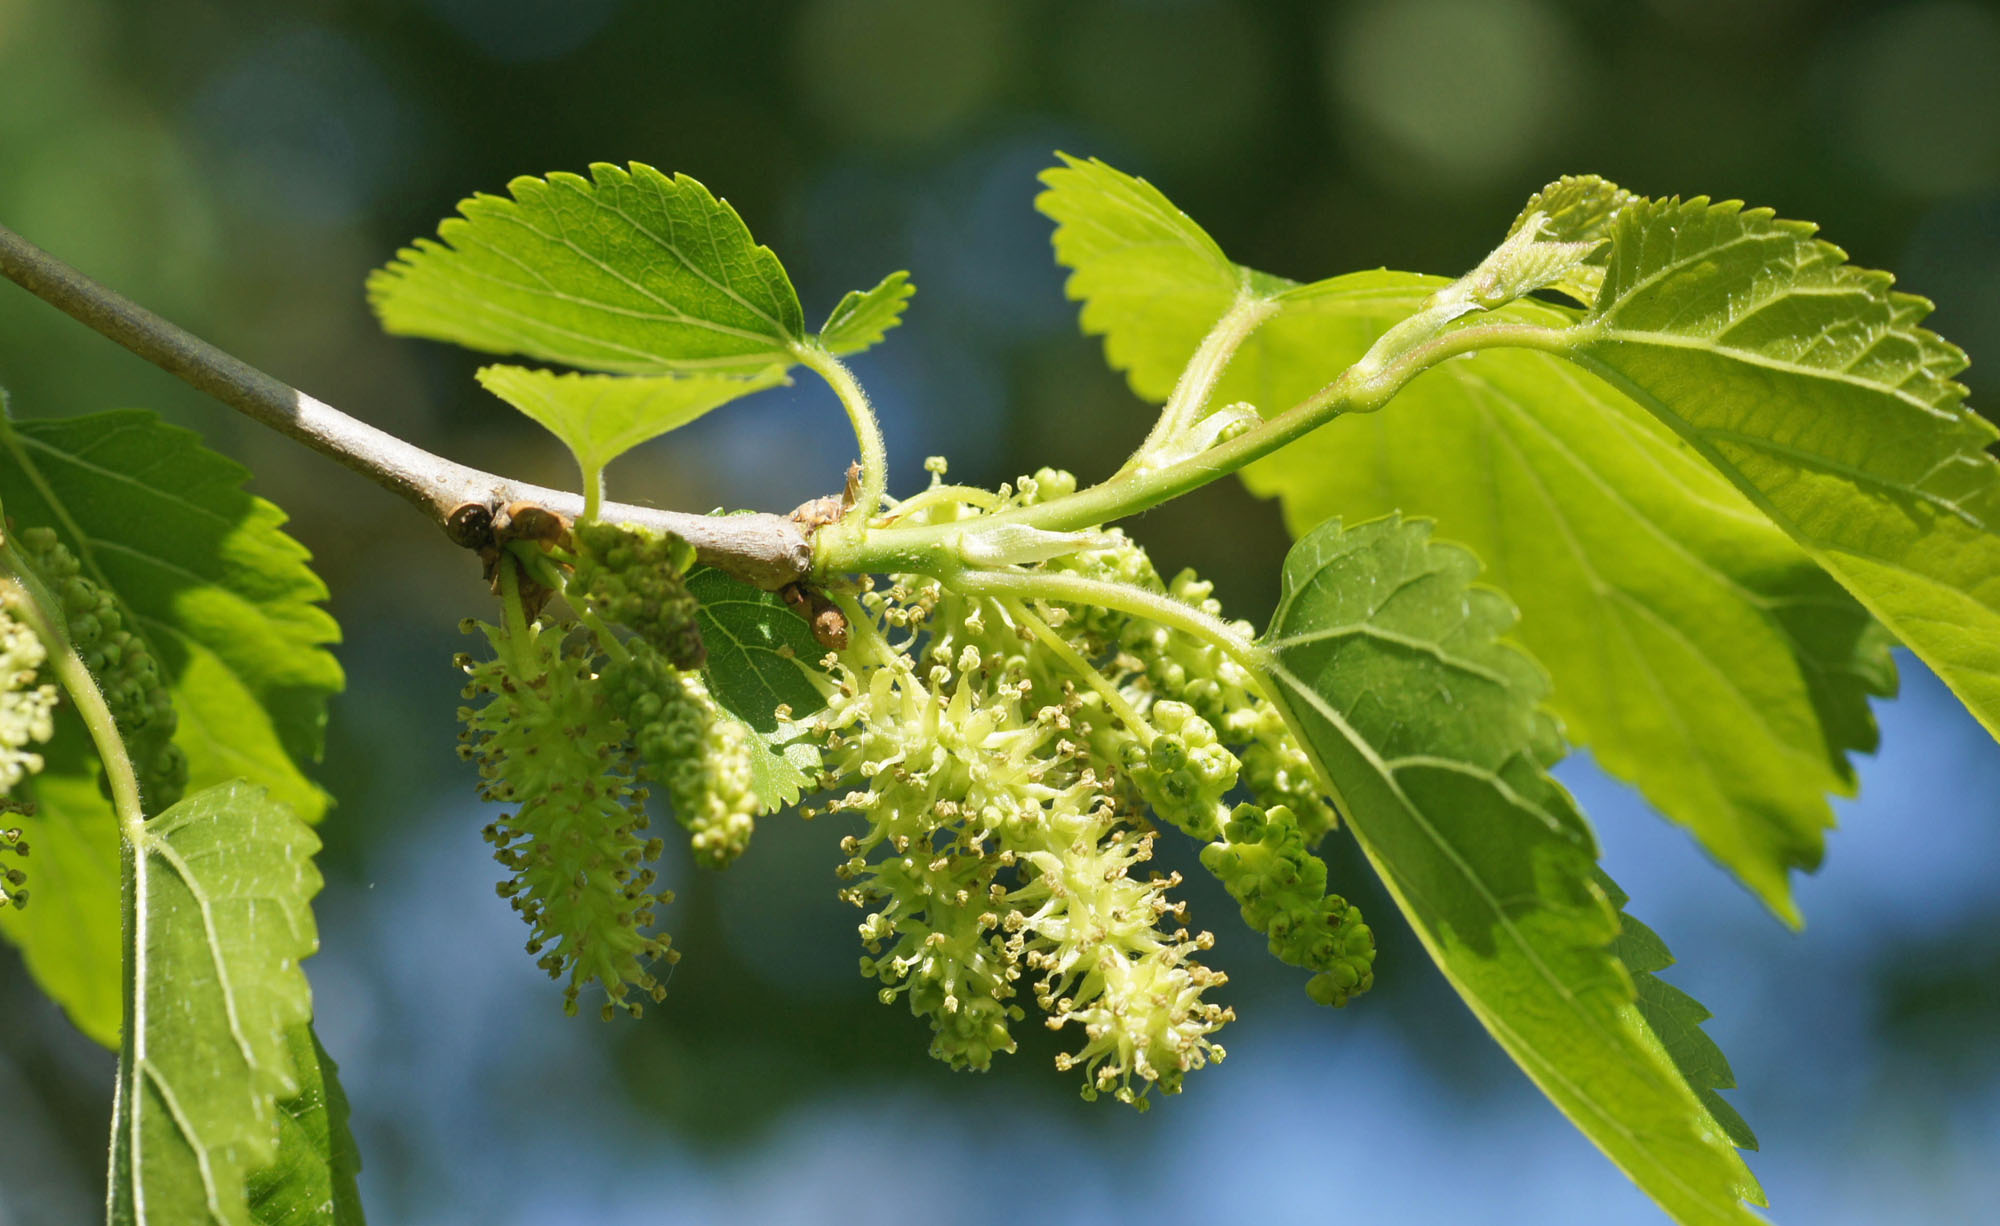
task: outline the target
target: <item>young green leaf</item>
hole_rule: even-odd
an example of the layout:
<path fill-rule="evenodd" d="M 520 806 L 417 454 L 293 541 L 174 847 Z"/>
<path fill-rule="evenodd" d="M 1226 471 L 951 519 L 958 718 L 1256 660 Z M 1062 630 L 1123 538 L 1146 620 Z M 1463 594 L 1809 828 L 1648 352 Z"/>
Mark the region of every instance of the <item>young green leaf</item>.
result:
<path fill-rule="evenodd" d="M 909 282 L 907 271 L 898 271 L 890 274 L 869 291 L 851 291 L 840 300 L 820 331 L 819 342 L 830 353 L 841 356 L 867 349 L 880 342 L 887 331 L 900 323 L 902 313 L 916 288 Z"/>
<path fill-rule="evenodd" d="M 817 746 L 803 739 L 780 743 L 750 728 L 750 787 L 757 799 L 761 816 L 776 812 L 799 801 L 803 794 L 814 787 L 822 772 L 821 756 Z"/>
<path fill-rule="evenodd" d="M 1544 239 L 1557 242 L 1588 242 L 1593 253 L 1546 287 L 1562 292 L 1586 306 L 1593 304 L 1602 281 L 1608 253 L 1611 224 L 1621 210 L 1641 198 L 1596 176 L 1566 176 L 1545 187 L 1531 198 L 1509 230 L 1510 239 L 1539 214 Z"/>
<path fill-rule="evenodd" d="M 1469 586 L 1478 562 L 1462 549 L 1432 542 L 1428 524 L 1392 518 L 1348 529 L 1331 521 L 1300 539 L 1287 559 L 1280 601 L 1265 643 L 1274 689 L 1362 847 L 1441 969 L 1482 1023 L 1572 1121 L 1680 1223 L 1756 1223 L 1742 1200 L 1763 1201 L 1754 1179 L 1638 1003 L 1633 980 L 1609 949 L 1622 933 L 1619 911 L 1598 883 L 1593 835 L 1567 795 L 1544 772 L 1562 750 L 1555 723 L 1537 707 L 1547 684 L 1532 660 L 1499 642 L 1514 616 L 1497 592 Z"/>
<path fill-rule="evenodd" d="M 279 1154 L 279 1102 L 299 1094 L 302 1085 L 289 1046 L 291 1032 L 311 1019 L 311 996 L 299 962 L 318 947 L 310 903 L 321 882 L 311 858 L 320 845 L 310 828 L 261 789 L 237 780 L 198 792 L 145 823 L 129 861 L 128 1006 L 113 1122 L 110 1217 L 115 1226 L 170 1222 L 250 1226 L 245 1179 Z"/>
<path fill-rule="evenodd" d="M 343 685 L 341 669 L 325 645 L 338 640 L 338 627 L 318 604 L 327 595 L 303 548 L 280 530 L 285 518 L 279 508 L 240 489 L 247 470 L 202 446 L 198 437 L 142 411 L 125 410 L 73 418 L 7 423 L 0 437 L 0 483 L 9 516 L 18 524 L 51 526 L 83 563 L 84 573 L 113 595 L 167 673 L 180 721 L 175 741 L 188 755 L 191 791 L 246 775 L 307 820 L 317 820 L 329 800 L 299 767 L 319 754 L 327 699 Z M 31 971 L 85 1032 L 105 1043 L 116 1042 L 119 963 L 116 874 L 118 840 L 108 804 L 98 790 L 94 760 L 54 745 L 50 766 L 32 785 L 37 814 L 22 821 L 36 850 L 38 885 L 34 907 L 0 911 L 0 930 L 21 946 Z"/>
<path fill-rule="evenodd" d="M 476 376 L 482 386 L 555 434 L 572 451 L 582 472 L 585 491 L 595 490 L 607 463 L 632 448 L 688 423 L 709 411 L 742 396 L 790 381 L 779 365 L 746 375 L 703 373 L 629 377 L 550 372 L 507 365 L 481 367 Z"/>
<path fill-rule="evenodd" d="M 1555 675 L 1552 709 L 1610 772 L 1630 780 L 1666 815 L 1685 826 L 1780 915 L 1796 922 L 1787 873 L 1818 864 L 1832 815 L 1826 793 L 1852 794 L 1855 779 L 1845 752 L 1875 746 L 1867 695 L 1894 691 L 1894 667 L 1870 619 L 1820 568 L 1624 395 L 1548 354 L 1496 350 L 1448 363 L 1417 378 L 1383 413 L 1338 419 L 1244 471 L 1251 490 L 1280 498 L 1295 535 L 1336 514 L 1365 519 L 1400 511 L 1435 516 L 1481 556 L 1525 611 L 1517 636 Z M 1378 270 L 1272 291 L 1277 309 L 1242 343 L 1211 395 L 1211 404 L 1253 402 L 1268 415 L 1306 398 L 1450 282 Z M 1232 304 L 1229 284 L 1188 262 L 1173 314 L 1122 309 L 1115 296 L 1085 306 L 1106 330 L 1107 352 L 1143 397 L 1164 401 L 1206 331 Z M 1633 198 L 1596 179 L 1566 179 L 1546 189 L 1529 208 L 1550 218 L 1545 235 L 1579 243 L 1597 237 Z M 1091 178 L 1054 170 L 1063 217 L 1120 216 L 1117 201 L 1150 188 L 1097 165 Z M 1112 230 L 1063 222 L 1056 248 L 1105 266 L 1150 258 L 1143 234 L 1122 254 Z M 1562 326 L 1572 317 L 1555 308 L 1520 301 L 1504 310 L 1519 319 Z M 1601 248 L 1571 274 L 1603 263 Z"/>
<path fill-rule="evenodd" d="M 1999 431 L 1963 406 L 1964 389 L 1950 378 L 1966 365 L 1962 352 L 1918 325 L 1931 307 L 1924 300 L 1892 291 L 1890 275 L 1848 265 L 1843 251 L 1816 238 L 1810 224 L 1775 219 L 1771 211 L 1699 199 L 1632 203 L 1619 212 L 1602 290 L 1591 313 L 1542 343 L 1574 357 L 1666 423 L 1835 576 L 1933 669 L 1992 733 L 2000 736 L 2000 465 L 1988 449 Z"/>
<path fill-rule="evenodd" d="M 1047 189 L 1036 198 L 1036 208 L 1058 223 L 1053 239 L 1057 261 L 1073 271 L 1065 285 L 1068 297 L 1084 302 L 1081 317 L 1084 332 L 1104 337 L 1108 362 L 1115 368 L 1131 373 L 1136 391 L 1150 399 L 1165 400 L 1184 366 L 1205 335 L 1239 297 L 1280 290 L 1288 283 L 1231 263 L 1211 237 L 1148 182 L 1105 165 L 1061 155 L 1065 164 L 1040 175 Z"/>
<path fill-rule="evenodd" d="M 516 353 L 587 369 L 639 375 L 691 370 L 754 370 L 791 359 L 792 348 L 806 337 L 800 304 L 782 265 L 769 249 L 757 244 L 735 210 L 691 177 L 665 174 L 636 161 L 628 168 L 593 163 L 589 179 L 566 172 L 511 181 L 511 198 L 480 194 L 459 204 L 461 215 L 439 225 L 441 242 L 422 238 L 369 279 L 369 297 L 387 331 L 450 341 L 485 352 Z"/>
<path fill-rule="evenodd" d="M 362 1162 L 348 1127 L 349 1106 L 338 1080 L 338 1069 L 309 1024 L 293 1027 L 287 1039 L 299 1082 L 298 1092 L 278 1103 L 278 1153 L 274 1162 L 250 1175 L 246 1185 L 251 1216 L 258 1226 L 363 1226 L 364 1218 L 356 1181 Z"/>
<path fill-rule="evenodd" d="M 1514 596 L 1524 615 L 1516 636 L 1555 676 L 1551 706 L 1608 771 L 1637 785 L 1650 802 L 1690 832 L 1780 916 L 1797 923 L 1788 874 L 1818 866 L 1833 817 L 1827 794 L 1852 795 L 1856 781 L 1847 752 L 1872 750 L 1877 738 L 1866 700 L 1896 688 L 1888 641 L 1858 604 L 1730 487 L 1615 389 L 1547 354 L 1495 349 L 1424 373 L 1381 414 L 1342 418 L 1244 471 L 1251 490 L 1280 498 L 1295 534 L 1337 514 L 1369 519 L 1401 510 L 1434 516 L 1487 563 L 1490 578 Z M 1373 338 L 1437 288 L 1436 279 L 1371 272 L 1300 288 L 1246 346 L 1217 396 L 1261 389 L 1283 406 L 1324 383 L 1325 364 L 1354 361 Z M 1519 318 L 1559 318 L 1555 313 L 1520 303 Z"/>

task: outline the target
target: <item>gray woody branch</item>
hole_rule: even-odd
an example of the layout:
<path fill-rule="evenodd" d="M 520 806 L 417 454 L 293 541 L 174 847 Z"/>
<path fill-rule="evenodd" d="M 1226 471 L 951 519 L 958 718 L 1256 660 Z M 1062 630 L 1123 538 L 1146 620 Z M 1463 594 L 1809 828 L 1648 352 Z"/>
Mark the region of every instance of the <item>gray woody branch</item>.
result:
<path fill-rule="evenodd" d="M 437 456 L 329 406 L 204 341 L 89 278 L 0 225 L 0 273 L 101 334 L 221 402 L 327 456 L 413 503 L 460 545 L 477 548 L 490 540 L 490 526 L 514 504 L 532 504 L 574 519 L 583 509 L 579 495 L 510 480 Z M 720 517 L 606 502 L 600 512 L 603 520 L 638 524 L 676 534 L 694 546 L 700 561 L 773 591 L 808 575 L 813 556 L 805 530 L 787 517 L 763 513 Z"/>

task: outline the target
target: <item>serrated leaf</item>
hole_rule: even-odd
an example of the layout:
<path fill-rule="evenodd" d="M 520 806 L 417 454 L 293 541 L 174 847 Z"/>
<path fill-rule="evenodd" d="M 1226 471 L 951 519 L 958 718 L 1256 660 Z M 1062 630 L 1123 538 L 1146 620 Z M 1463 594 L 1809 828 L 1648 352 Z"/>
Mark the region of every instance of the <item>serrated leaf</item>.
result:
<path fill-rule="evenodd" d="M 822 327 L 819 336 L 819 343 L 836 357 L 867 349 L 880 342 L 888 330 L 898 325 L 908 300 L 916 292 L 905 270 L 890 274 L 869 291 L 850 291 L 839 302 Z"/>
<path fill-rule="evenodd" d="M 170 1222 L 246 1226 L 252 1221 L 244 1180 L 278 1154 L 278 1104 L 302 1088 L 289 1046 L 289 1033 L 311 1019 L 311 995 L 299 962 L 318 948 L 310 901 L 321 883 L 312 859 L 320 844 L 309 827 L 260 788 L 238 781 L 202 790 L 145 823 L 131 859 L 131 1000 L 121 1055 L 112 1144 L 110 1218 L 114 1226 Z"/>
<path fill-rule="evenodd" d="M 1962 406 L 1964 389 L 1950 378 L 1966 365 L 1963 353 L 1918 325 L 1931 307 L 1924 300 L 1891 291 L 1890 275 L 1848 265 L 1841 250 L 1815 238 L 1812 225 L 1776 219 L 1770 211 L 1699 199 L 1634 203 L 1618 213 L 1603 287 L 1593 312 L 1551 340 L 1659 417 L 1835 576 L 1939 675 L 1990 732 L 2000 737 L 2000 465 L 1988 449 L 2000 431 Z"/>
<path fill-rule="evenodd" d="M 822 773 L 821 757 L 817 746 L 803 740 L 781 741 L 750 729 L 752 749 L 750 765 L 751 787 L 760 804 L 759 816 L 776 812 L 797 802 L 805 792 L 815 787 Z"/>
<path fill-rule="evenodd" d="M 1479 564 L 1463 549 L 1432 542 L 1428 524 L 1391 518 L 1347 529 L 1332 521 L 1300 539 L 1287 559 L 1279 604 L 1265 643 L 1273 686 L 1362 847 L 1439 966 L 1485 1027 L 1585 1134 L 1681 1223 L 1751 1223 L 1759 1220 L 1741 1201 L 1763 1201 L 1755 1180 L 1641 1011 L 1632 978 L 1610 950 L 1622 931 L 1618 911 L 1598 883 L 1593 837 L 1568 796 L 1544 773 L 1562 750 L 1554 722 L 1537 708 L 1547 684 L 1531 660 L 1497 641 L 1514 620 L 1505 598 L 1469 584 Z"/>
<path fill-rule="evenodd" d="M 440 242 L 422 238 L 368 280 L 369 298 L 387 331 L 444 340 L 487 352 L 520 354 L 586 369 L 638 375 L 695 370 L 753 370 L 791 359 L 792 347 L 805 339 L 801 306 L 783 267 L 771 250 L 757 244 L 734 209 L 687 175 L 670 176 L 635 161 L 628 169 L 596 162 L 588 179 L 567 173 L 515 178 L 506 197 L 480 194 L 459 204 L 460 215 L 439 225 Z"/>
<path fill-rule="evenodd" d="M 1795 920 L 1787 870 L 1817 865 L 1832 816 L 1826 793 L 1851 794 L 1855 780 L 1845 752 L 1876 744 L 1866 696 L 1894 691 L 1894 664 L 1866 614 L 1736 492 L 1619 392 L 1548 354 L 1495 350 L 1447 363 L 1419 377 L 1382 413 L 1339 419 L 1244 471 L 1252 491 L 1280 497 L 1295 535 L 1336 514 L 1365 519 L 1400 511 L 1435 516 L 1488 562 L 1493 580 L 1516 595 L 1526 616 L 1515 634 L 1555 675 L 1554 711 L 1609 771 L 1636 784 L 1652 804 L 1691 832 L 1781 915 Z M 1313 393 L 1450 282 L 1383 270 L 1269 291 L 1277 308 L 1243 344 L 1212 395 L 1211 404 L 1250 402 L 1273 414 Z M 1181 291 L 1158 297 L 1173 310 L 1123 311 L 1112 298 L 1098 315 L 1110 355 L 1141 396 L 1162 401 L 1235 290 L 1191 262 Z M 1570 179 L 1544 190 L 1556 235 L 1586 238 L 1629 199 L 1601 181 Z M 1100 165 L 1093 179 L 1063 178 L 1065 216 L 1087 217 L 1100 180 L 1107 209 L 1136 189 Z M 1120 261 L 1111 232 L 1100 227 L 1078 257 L 1113 266 Z M 1523 301 L 1506 309 L 1517 319 L 1563 325 L 1570 315 Z"/>
<path fill-rule="evenodd" d="M 327 595 L 302 548 L 281 530 L 285 517 L 277 507 L 241 489 L 248 471 L 148 412 L 124 410 L 72 418 L 8 423 L 0 440 L 0 484 L 8 514 L 17 524 L 50 526 L 77 555 L 88 575 L 119 599 L 131 630 L 145 639 L 170 681 L 180 724 L 175 740 L 188 755 L 191 790 L 246 776 L 311 821 L 324 813 L 329 799 L 299 768 L 319 754 L 327 699 L 342 686 L 341 668 L 324 646 L 338 640 L 338 627 L 318 604 Z M 116 1042 L 119 962 L 115 824 L 97 787 L 95 762 L 80 754 L 58 759 L 32 786 L 39 813 L 32 821 L 41 883 L 68 882 L 65 898 L 43 887 L 29 909 L 0 911 L 0 929 L 19 945 L 38 980 L 85 1032 L 106 1043 Z"/>
<path fill-rule="evenodd" d="M 1188 356 L 1238 296 L 1287 284 L 1232 264 L 1211 237 L 1151 184 L 1100 162 L 1061 155 L 1064 165 L 1041 173 L 1047 189 L 1036 197 L 1036 208 L 1058 223 L 1052 239 L 1058 262 L 1073 271 L 1065 284 L 1068 297 L 1084 302 L 1081 319 L 1085 333 L 1103 336 L 1109 365 L 1130 374 L 1136 391 L 1150 399 L 1165 400 Z M 1169 362 L 1161 354 L 1181 355 Z"/>
<path fill-rule="evenodd" d="M 364 1218 L 356 1180 L 362 1163 L 348 1126 L 349 1105 L 338 1080 L 338 1069 L 309 1024 L 292 1028 L 287 1041 L 298 1077 L 299 1091 L 278 1103 L 278 1152 L 274 1162 L 251 1175 L 246 1184 L 250 1211 L 257 1226 L 363 1226 Z"/>
<path fill-rule="evenodd" d="M 1559 290 L 1586 306 L 1596 301 L 1609 251 L 1602 245 L 1609 242 L 1612 222 L 1623 208 L 1641 198 L 1596 176 L 1566 176 L 1546 186 L 1528 201 L 1508 232 L 1510 239 L 1539 214 L 1544 238 L 1559 242 L 1591 242 L 1594 252 L 1560 278 L 1548 283 L 1548 288 Z"/>
<path fill-rule="evenodd" d="M 807 623 L 777 595 L 746 584 L 711 567 L 697 566 L 687 573 L 687 586 L 699 602 L 698 620 L 707 657 L 704 673 L 711 693 L 721 705 L 765 738 L 780 729 L 776 708 L 789 705 L 793 719 L 801 719 L 824 706 L 824 695 L 810 678 L 826 651 L 817 644 Z"/>
<path fill-rule="evenodd" d="M 555 434 L 572 451 L 584 475 L 584 488 L 590 489 L 609 462 L 632 448 L 675 429 L 732 400 L 789 381 L 781 366 L 745 375 L 703 373 L 629 377 L 550 372 L 508 365 L 492 365 L 475 372 L 482 386 Z"/>
<path fill-rule="evenodd" d="M 1690 995 L 1658 978 L 1654 973 L 1672 966 L 1675 960 L 1668 948 L 1653 930 L 1623 911 L 1629 896 L 1600 870 L 1596 882 L 1620 913 L 1621 933 L 1611 950 L 1632 975 L 1639 1007 L 1649 1027 L 1661 1039 L 1671 1059 L 1711 1114 L 1738 1148 L 1758 1149 L 1757 1137 L 1738 1113 L 1717 1091 L 1735 1088 L 1734 1074 L 1719 1047 L 1700 1027 L 1713 1014 Z"/>
<path fill-rule="evenodd" d="M 1341 419 L 1244 471 L 1253 492 L 1279 497 L 1295 535 L 1335 514 L 1368 518 L 1400 511 L 1434 516 L 1487 563 L 1491 580 L 1513 594 L 1524 614 L 1516 636 L 1555 676 L 1552 707 L 1609 772 L 1631 781 L 1785 919 L 1797 923 L 1788 873 L 1818 866 L 1833 816 L 1826 794 L 1852 795 L 1856 782 L 1847 752 L 1873 750 L 1877 737 L 1866 699 L 1895 690 L 1888 640 L 1859 605 L 1723 481 L 1615 389 L 1548 354 L 1496 349 L 1427 371 L 1380 414 Z M 1371 341 L 1442 283 L 1405 274 L 1368 273 L 1300 288 L 1247 346 L 1216 395 L 1234 398 L 1256 388 L 1281 407 L 1324 384 L 1326 366 L 1355 361 Z M 1545 317 L 1524 303 L 1517 316 Z"/>

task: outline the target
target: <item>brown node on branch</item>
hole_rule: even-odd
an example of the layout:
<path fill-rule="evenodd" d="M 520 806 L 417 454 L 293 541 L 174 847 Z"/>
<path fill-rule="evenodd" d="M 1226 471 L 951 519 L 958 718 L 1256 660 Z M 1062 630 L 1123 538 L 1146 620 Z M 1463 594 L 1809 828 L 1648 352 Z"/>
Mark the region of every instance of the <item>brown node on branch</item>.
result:
<path fill-rule="evenodd" d="M 497 596 L 500 592 L 499 566 L 510 542 L 530 541 L 546 552 L 550 547 L 571 548 L 570 524 L 567 518 L 538 504 L 516 500 L 496 507 L 465 504 L 453 511 L 447 522 L 447 531 L 456 541 L 453 526 L 463 518 L 469 530 L 476 531 L 479 509 L 487 512 L 484 539 L 476 546 L 483 568 L 483 576 Z M 519 592 L 527 618 L 537 618 L 554 592 L 523 568 L 519 568 Z"/>
<path fill-rule="evenodd" d="M 861 469 L 859 463 L 851 463 L 846 474 L 843 492 L 839 495 L 829 495 L 807 501 L 793 510 L 788 517 L 810 532 L 839 520 L 853 507 L 859 494 Z"/>
<path fill-rule="evenodd" d="M 818 644 L 826 649 L 836 651 L 845 650 L 849 641 L 849 626 L 846 616 L 834 602 L 819 588 L 796 582 L 780 590 L 780 594 L 787 604 L 806 619 Z"/>

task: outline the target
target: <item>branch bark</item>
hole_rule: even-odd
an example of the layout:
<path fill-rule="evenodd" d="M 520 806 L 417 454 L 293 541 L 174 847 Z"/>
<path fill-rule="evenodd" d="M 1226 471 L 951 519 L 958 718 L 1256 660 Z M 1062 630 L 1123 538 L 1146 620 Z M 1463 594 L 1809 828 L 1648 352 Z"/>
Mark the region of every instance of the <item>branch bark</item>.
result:
<path fill-rule="evenodd" d="M 580 495 L 515 481 L 438 456 L 344 413 L 229 354 L 80 273 L 5 227 L 0 225 L 0 273 L 97 332 L 217 400 L 323 454 L 411 502 L 459 544 L 475 549 L 488 542 L 491 522 L 513 504 L 527 503 L 573 518 L 583 510 Z M 786 517 L 770 514 L 711 516 L 606 502 L 600 518 L 672 532 L 691 543 L 701 561 L 771 591 L 807 577 L 812 565 L 812 546 L 803 528 Z"/>

